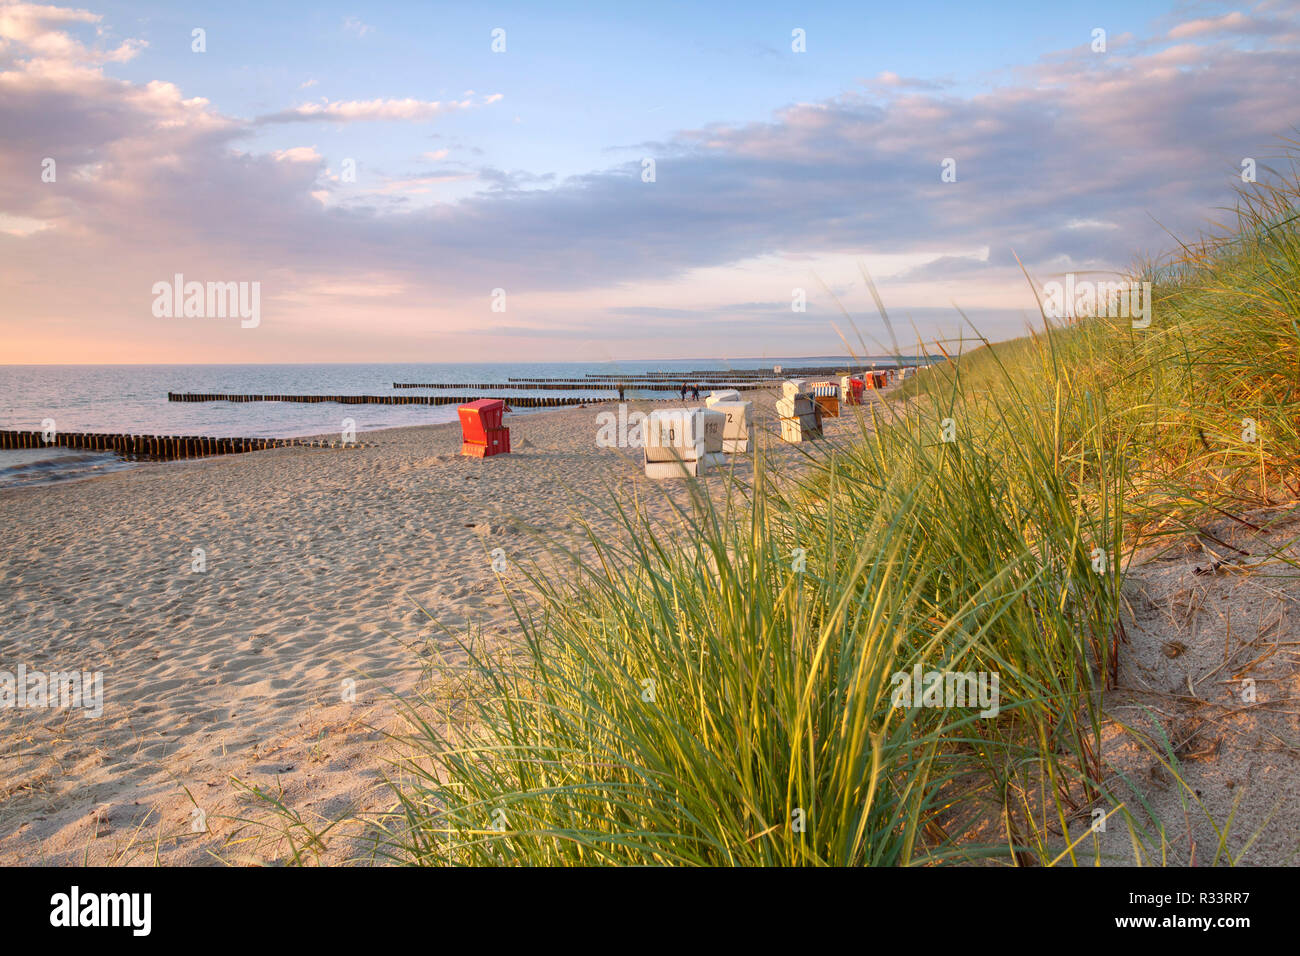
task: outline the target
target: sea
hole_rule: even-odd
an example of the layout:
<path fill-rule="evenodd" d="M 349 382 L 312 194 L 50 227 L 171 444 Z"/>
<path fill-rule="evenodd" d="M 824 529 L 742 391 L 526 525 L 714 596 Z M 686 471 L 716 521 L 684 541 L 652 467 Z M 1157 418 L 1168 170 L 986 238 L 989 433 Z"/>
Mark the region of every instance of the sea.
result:
<path fill-rule="evenodd" d="M 0 365 L 0 429 L 42 431 L 51 426 L 56 430 L 157 435 L 291 438 L 340 432 L 344 418 L 353 419 L 358 434 L 379 429 L 455 421 L 457 406 L 307 404 L 275 402 L 169 402 L 168 392 L 283 394 L 458 394 L 458 389 L 394 389 L 394 383 L 434 383 L 499 384 L 490 397 L 532 396 L 612 398 L 611 390 L 539 391 L 511 390 L 509 378 L 581 378 L 587 373 L 688 373 L 701 370 L 841 365 L 885 367 L 894 363 L 892 357 L 861 357 L 848 363 L 842 355 L 719 360 L 704 358 L 671 360 L 581 363 L 490 363 L 170 365 Z M 125 460 L 114 454 L 51 447 L 0 451 L 0 488 L 30 486 L 77 480 L 148 464 Z M 665 396 L 628 390 L 627 398 Z M 483 396 L 484 389 L 471 389 L 463 394 Z"/>

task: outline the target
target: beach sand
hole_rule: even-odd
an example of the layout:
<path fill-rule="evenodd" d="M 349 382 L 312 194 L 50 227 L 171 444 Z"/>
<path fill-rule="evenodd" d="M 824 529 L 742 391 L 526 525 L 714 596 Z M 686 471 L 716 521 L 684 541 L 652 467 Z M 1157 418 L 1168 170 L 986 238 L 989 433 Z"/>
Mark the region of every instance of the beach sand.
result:
<path fill-rule="evenodd" d="M 636 500 L 665 523 L 687 496 L 685 481 L 648 482 L 640 472 L 639 453 L 596 445 L 597 415 L 617 408 L 613 404 L 509 416 L 514 453 L 485 460 L 461 457 L 457 423 L 368 433 L 369 448 L 344 450 L 282 450 L 146 466 L 69 485 L 0 491 L 0 601 L 6 625 L 0 669 L 102 670 L 104 715 L 34 708 L 0 710 L 0 863 L 192 864 L 284 861 L 288 845 L 256 822 L 272 814 L 232 781 L 262 788 L 309 824 L 385 810 L 393 798 L 381 782 L 395 751 L 386 733 L 403 729 L 391 692 L 408 693 L 421 678 L 421 664 L 453 668 L 465 660 L 457 641 L 469 632 L 486 647 L 509 649 L 519 633 L 491 564 L 493 548 L 505 552 L 507 581 L 519 583 L 518 565 L 547 554 L 527 526 L 574 540 L 582 520 L 613 538 L 618 524 L 589 501 Z M 1293 863 L 1300 820 L 1297 720 L 1300 585 L 1284 564 L 1193 574 L 1224 547 L 1203 537 L 1147 553 L 1129 570 L 1127 642 L 1121 649 L 1121 689 L 1107 694 L 1106 758 L 1136 781 L 1166 825 L 1170 862 L 1210 863 L 1217 842 L 1206 816 L 1222 823 L 1240 800 L 1229 847 L 1236 854 L 1258 828 L 1262 831 L 1243 863 Z M 1188 809 L 1155 756 L 1134 742 L 1158 725 L 1174 739 L 1184 774 L 1205 805 Z M 778 473 L 795 473 L 806 447 L 778 441 L 771 392 L 755 393 L 757 428 Z M 1281 512 L 1263 534 L 1227 526 L 1206 531 L 1256 555 L 1284 546 L 1298 530 Z M 1132 859 L 1126 828 L 1114 817 L 1099 845 L 1118 860 Z M 357 857 L 356 832 L 327 839 L 320 861 L 338 863 Z M 826 421 L 830 440 L 848 439 L 859 425 L 850 415 Z M 1260 705 L 1246 708 L 1236 700 L 1242 677 L 1256 676 Z M 192 571 L 194 548 L 204 549 L 207 571 Z M 738 455 L 735 472 L 743 481 L 753 464 Z M 412 598 L 453 632 L 436 628 Z M 713 477 L 704 484 L 717 495 L 726 482 Z"/>
<path fill-rule="evenodd" d="M 1294 865 L 1300 862 L 1300 575 L 1300 515 L 1289 505 L 1205 521 L 1194 533 L 1139 550 L 1124 582 L 1126 641 L 1121 644 L 1118 688 L 1106 694 L 1103 753 L 1111 769 L 1110 785 L 1149 836 L 1155 859 L 1174 865 L 1205 866 L 1239 859 L 1243 864 Z M 1096 840 L 1104 853 L 1132 862 L 1129 828 L 1116 813 Z"/>
<path fill-rule="evenodd" d="M 597 416 L 616 404 L 507 416 L 513 453 L 482 460 L 461 456 L 458 423 L 366 433 L 367 448 L 340 450 L 288 449 L 142 467 L 72 484 L 0 491 L 0 524 L 5 530 L 0 595 L 6 626 L 1 669 L 103 671 L 104 715 L 36 708 L 0 710 L 4 776 L 0 797 L 0 863 L 193 863 L 274 859 L 285 848 L 264 846 L 257 827 L 231 819 L 267 813 L 230 779 L 279 793 L 287 806 L 313 820 L 384 809 L 392 797 L 379 783 L 392 753 L 384 732 L 398 728 L 390 693 L 410 691 L 431 651 L 448 667 L 465 659 L 456 642 L 470 628 L 487 645 L 517 640 L 517 628 L 492 567 L 493 549 L 504 550 L 507 582 L 520 580 L 516 565 L 546 554 L 527 526 L 574 539 L 581 518 L 612 537 L 618 524 L 581 498 L 640 500 L 649 512 L 672 521 L 669 500 L 687 501 L 685 481 L 650 482 L 641 473 L 639 452 L 597 446 Z M 781 443 L 773 414 L 775 392 L 754 392 L 757 431 L 777 462 L 797 462 L 804 452 Z M 826 421 L 829 437 L 858 426 L 848 417 Z M 194 548 L 203 548 L 206 571 L 193 572 Z M 324 857 L 335 863 L 351 852 L 341 845 Z M 752 462 L 737 456 L 737 476 L 752 472 Z M 453 632 L 436 628 L 412 598 Z M 725 481 L 712 477 L 706 483 L 716 494 Z M 662 403 L 629 403 L 629 408 L 667 407 Z"/>

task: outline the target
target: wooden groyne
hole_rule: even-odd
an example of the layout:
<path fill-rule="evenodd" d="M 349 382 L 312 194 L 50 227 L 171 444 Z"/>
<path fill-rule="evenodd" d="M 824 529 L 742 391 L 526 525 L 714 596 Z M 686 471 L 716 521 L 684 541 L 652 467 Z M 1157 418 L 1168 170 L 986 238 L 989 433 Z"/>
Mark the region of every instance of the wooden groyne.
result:
<path fill-rule="evenodd" d="M 637 380 L 604 382 L 591 380 L 581 381 L 542 380 L 524 382 L 512 380 L 507 387 L 519 390 L 568 390 L 613 391 L 622 386 L 626 390 L 649 391 L 679 391 L 680 383 L 662 383 L 658 381 L 641 381 Z M 393 382 L 393 389 L 498 389 L 502 387 L 500 383 L 403 383 Z M 762 388 L 765 384 L 748 381 L 724 382 L 699 382 L 692 381 L 691 385 L 698 385 L 701 389 L 730 388 L 741 390 Z"/>
<path fill-rule="evenodd" d="M 845 374 L 859 374 L 866 371 L 882 371 L 908 367 L 922 367 L 941 361 L 942 357 L 903 356 L 896 362 L 866 361 L 847 361 L 834 365 L 812 366 L 783 366 L 780 373 L 773 372 L 771 368 L 701 369 L 686 371 L 599 372 L 582 373 L 582 379 L 593 382 L 604 381 L 629 383 L 638 382 L 693 382 L 779 381 L 791 378 L 838 377 Z M 512 383 L 568 381 L 561 377 L 508 377 L 507 381 Z"/>
<path fill-rule="evenodd" d="M 208 394 L 193 392 L 167 392 L 168 402 L 304 402 L 310 404 L 336 402 L 341 405 L 462 405 L 482 399 L 500 399 L 510 408 L 563 408 L 570 405 L 591 405 L 615 400 L 613 395 L 603 398 L 565 398 L 535 395 L 229 395 L 218 393 Z"/>
<path fill-rule="evenodd" d="M 34 449 L 54 446 L 79 450 L 116 453 L 121 457 L 156 460 L 174 460 L 243 453 L 285 447 L 322 448 L 367 448 L 365 443 L 319 440 L 264 438 L 226 438 L 222 437 L 139 435 L 114 433 L 54 432 L 46 441 L 46 434 L 40 431 L 0 430 L 0 450 Z"/>
<path fill-rule="evenodd" d="M 815 367 L 785 368 L 779 373 L 773 372 L 771 368 L 759 369 L 726 369 L 696 370 L 680 372 L 638 372 L 616 373 L 593 372 L 583 373 L 582 378 L 589 381 L 689 381 L 723 381 L 756 380 L 778 381 L 793 377 L 804 377 L 837 374 L 847 371 L 848 365 Z M 547 381 L 547 378 L 528 377 L 524 378 L 510 378 L 509 381 Z"/>
<path fill-rule="evenodd" d="M 829 374 L 837 370 L 842 370 L 844 365 L 833 368 L 817 369 L 784 369 L 778 374 L 769 369 L 757 370 L 700 370 L 676 373 L 664 373 L 658 372 L 618 374 L 614 373 L 584 373 L 583 378 L 589 380 L 609 380 L 688 381 L 699 379 L 720 380 L 759 379 L 780 381 L 793 375 L 803 376 L 817 374 Z"/>
<path fill-rule="evenodd" d="M 531 395 L 281 395 L 245 395 L 205 394 L 193 392 L 167 392 L 167 402 L 304 402 L 310 404 L 335 402 L 341 405 L 462 405 L 485 398 L 499 399 L 512 408 L 560 408 L 567 405 L 593 405 L 611 398 L 565 398 Z"/>
<path fill-rule="evenodd" d="M 769 371 L 759 374 L 728 373 L 716 371 L 708 374 L 686 373 L 671 375 L 648 373 L 631 373 L 623 375 L 596 373 L 586 373 L 579 379 L 547 377 L 508 377 L 507 382 L 511 385 L 530 383 L 552 383 L 579 381 L 587 387 L 599 386 L 603 383 L 679 383 L 684 381 L 690 383 L 725 383 L 722 387 L 730 387 L 730 383 L 767 381 L 778 382 L 789 376 L 784 373 L 777 375 Z"/>

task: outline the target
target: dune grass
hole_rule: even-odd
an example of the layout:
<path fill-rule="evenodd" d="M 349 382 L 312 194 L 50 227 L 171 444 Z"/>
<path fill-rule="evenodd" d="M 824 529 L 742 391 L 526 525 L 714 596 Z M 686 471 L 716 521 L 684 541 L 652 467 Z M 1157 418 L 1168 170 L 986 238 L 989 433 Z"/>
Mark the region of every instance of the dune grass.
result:
<path fill-rule="evenodd" d="M 572 552 L 568 576 L 532 568 L 526 587 L 510 591 L 525 644 L 522 654 L 471 661 L 453 725 L 434 700 L 410 700 L 412 755 L 394 784 L 398 808 L 380 823 L 382 858 L 417 864 L 907 865 L 964 862 L 1046 864 L 1085 862 L 1093 809 L 1115 814 L 1146 834 L 1106 788 L 1100 759 L 1101 693 L 1114 678 L 1121 639 L 1120 592 L 1124 562 L 1140 542 L 1185 529 L 1197 515 L 1294 500 L 1300 438 L 1300 243 L 1293 185 L 1244 195 L 1233 232 L 1186 247 L 1173 263 L 1144 270 L 1154 285 L 1154 322 L 1140 331 L 1125 320 L 1087 319 L 1062 327 L 1045 322 L 1023 340 L 975 349 L 920 374 L 899 391 L 888 414 L 862 408 L 853 440 L 818 444 L 799 475 L 774 474 L 760 450 L 752 474 L 708 495 L 696 485 L 674 528 L 650 523 L 637 503 L 611 499 L 626 532 L 615 543 L 588 529 L 585 558 Z M 894 689 L 915 669 L 998 675 L 999 706 L 899 706 Z"/>
<path fill-rule="evenodd" d="M 534 572 L 517 608 L 529 651 L 522 669 L 486 659 L 475 669 L 468 740 L 445 740 L 437 720 L 421 720 L 422 751 L 433 757 L 403 789 L 399 856 L 423 862 L 634 863 L 891 865 L 1051 852 L 1036 813 L 1070 832 L 1098 799 L 1098 690 L 1113 665 L 1122 479 L 1106 450 L 1063 434 L 1062 420 L 1096 435 L 1103 403 L 1051 395 L 1053 414 L 1040 415 L 1034 402 L 994 409 L 980 398 L 959 391 L 891 426 L 864 418 L 856 441 L 817 453 L 799 480 L 773 484 L 760 454 L 750 484 L 734 484 L 723 502 L 697 492 L 674 530 L 650 524 L 637 509 L 622 511 L 628 545 L 615 547 L 590 533 L 597 560 L 575 561 L 569 578 Z M 997 675 L 1000 707 L 894 707 L 894 675 L 920 670 Z M 964 837 L 965 804 L 996 807 L 1004 821 L 982 845 Z M 943 417 L 958 421 L 955 441 L 941 440 Z"/>

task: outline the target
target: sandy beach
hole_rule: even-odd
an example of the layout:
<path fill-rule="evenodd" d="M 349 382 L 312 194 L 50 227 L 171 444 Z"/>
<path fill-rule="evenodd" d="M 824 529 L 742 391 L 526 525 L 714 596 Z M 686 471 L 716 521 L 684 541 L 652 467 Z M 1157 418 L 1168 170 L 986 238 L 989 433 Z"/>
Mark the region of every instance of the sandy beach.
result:
<path fill-rule="evenodd" d="M 548 553 L 531 530 L 572 542 L 582 520 L 613 539 L 619 525 L 595 503 L 636 500 L 665 523 L 688 494 L 685 481 L 650 482 L 640 473 L 638 452 L 597 446 L 597 415 L 616 406 L 596 406 L 509 416 L 514 453 L 485 460 L 461 457 L 457 424 L 369 432 L 367 448 L 339 451 L 290 449 L 146 466 L 77 483 L 0 492 L 0 517 L 6 530 L 0 598 L 8 623 L 3 668 L 103 671 L 103 715 L 39 708 L 0 710 L 5 774 L 0 803 L 0 863 L 198 864 L 284 861 L 288 848 L 256 821 L 270 818 L 269 807 L 240 786 L 257 786 L 311 823 L 383 811 L 393 799 L 382 783 L 401 723 L 393 696 L 464 661 L 459 639 L 507 650 L 519 632 L 492 566 L 494 549 L 503 549 L 506 581 L 520 583 L 519 566 Z M 1207 863 L 1219 839 L 1209 821 L 1237 817 L 1225 844 L 1236 854 L 1258 833 L 1245 862 L 1294 863 L 1300 792 L 1296 741 L 1300 586 L 1276 573 L 1297 529 L 1289 511 L 1250 516 L 1258 531 L 1235 522 L 1139 555 L 1129 573 L 1127 640 L 1121 650 L 1121 686 L 1107 697 L 1106 758 L 1141 790 L 1166 827 L 1170 863 Z M 805 446 L 785 446 L 778 438 L 771 393 L 755 393 L 757 434 L 779 473 L 796 474 Z M 1167 736 L 1204 808 L 1190 807 L 1153 752 Z M 1271 559 L 1202 575 L 1225 543 Z M 1099 837 L 1103 851 L 1124 861 L 1130 836 L 1118 821 Z M 340 834 L 320 857 L 328 863 L 353 859 L 358 847 Z M 851 413 L 825 422 L 829 441 L 849 439 L 858 422 Z M 1244 678 L 1255 678 L 1261 703 L 1245 707 L 1239 699 Z M 743 482 L 753 461 L 737 455 L 734 472 Z M 202 548 L 207 570 L 194 571 L 195 548 Z M 721 477 L 705 482 L 714 494 L 725 487 Z"/>
<path fill-rule="evenodd" d="M 176 463 L 156 463 L 72 484 L 0 491 L 0 519 L 8 538 L 0 558 L 0 598 L 7 620 L 4 669 L 103 671 L 103 716 L 39 708 L 0 710 L 4 784 L 0 796 L 0 863 L 195 863 L 270 859 L 251 828 L 228 818 L 266 810 L 240 793 L 231 779 L 282 793 L 286 805 L 314 819 L 382 809 L 392 797 L 378 784 L 391 754 L 383 731 L 395 729 L 391 692 L 409 692 L 432 654 L 451 667 L 464 653 L 416 607 L 415 600 L 459 637 L 507 644 L 518 630 L 491 565 L 494 548 L 505 552 L 507 581 L 519 581 L 515 564 L 544 556 L 545 547 L 527 529 L 563 536 L 577 530 L 579 517 L 614 536 L 618 523 L 581 500 L 610 501 L 610 492 L 672 521 L 668 498 L 686 501 L 685 481 L 650 482 L 641 473 L 639 452 L 597 446 L 597 416 L 615 404 L 507 416 L 514 452 L 484 460 L 461 457 L 458 423 L 364 433 L 365 448 L 333 451 L 287 449 Z M 793 466 L 804 452 L 781 443 L 772 411 L 776 393 L 754 392 L 757 434 L 781 469 Z M 826 419 L 828 439 L 857 429 L 855 418 Z M 195 547 L 203 549 L 206 571 L 192 571 Z M 735 466 L 741 479 L 753 465 L 740 455 Z"/>

